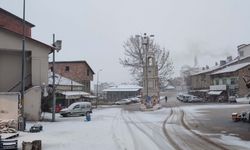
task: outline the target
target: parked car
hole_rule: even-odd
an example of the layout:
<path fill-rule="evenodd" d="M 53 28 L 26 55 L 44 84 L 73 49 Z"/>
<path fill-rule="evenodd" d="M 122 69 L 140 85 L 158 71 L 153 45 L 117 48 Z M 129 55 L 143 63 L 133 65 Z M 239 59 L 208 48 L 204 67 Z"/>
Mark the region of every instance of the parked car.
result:
<path fill-rule="evenodd" d="M 64 117 L 70 116 L 81 115 L 86 115 L 88 113 L 92 113 L 92 107 L 90 102 L 75 102 L 77 103 L 73 103 L 67 108 L 65 108 L 60 111 L 60 115 Z"/>
<path fill-rule="evenodd" d="M 123 100 L 119 100 L 115 102 L 116 105 L 120 105 L 129 104 L 132 102 L 130 99 L 121 99 Z"/>
<path fill-rule="evenodd" d="M 236 98 L 236 96 L 229 96 L 228 101 L 230 103 L 237 103 Z"/>
<path fill-rule="evenodd" d="M 177 96 L 177 99 L 181 101 L 183 100 L 183 93 L 179 93 Z"/>
<path fill-rule="evenodd" d="M 183 100 L 181 101 L 185 102 L 189 102 L 191 98 L 191 95 L 185 94 L 183 96 Z"/>
<path fill-rule="evenodd" d="M 140 102 L 141 99 L 137 97 L 133 97 L 128 99 L 132 101 L 130 102 L 136 103 Z"/>
<path fill-rule="evenodd" d="M 246 122 L 250 122 L 250 111 L 246 111 L 241 113 L 242 119 L 242 120 Z"/>
<path fill-rule="evenodd" d="M 188 102 L 201 102 L 202 100 L 202 99 L 196 96 L 190 95 L 189 100 L 188 98 Z"/>

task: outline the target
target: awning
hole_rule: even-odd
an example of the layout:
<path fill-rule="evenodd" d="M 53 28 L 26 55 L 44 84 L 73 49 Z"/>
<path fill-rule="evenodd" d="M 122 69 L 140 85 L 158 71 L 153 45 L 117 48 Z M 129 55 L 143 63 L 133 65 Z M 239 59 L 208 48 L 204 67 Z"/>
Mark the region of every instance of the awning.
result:
<path fill-rule="evenodd" d="M 208 94 L 211 95 L 219 95 L 224 91 L 209 91 Z"/>
<path fill-rule="evenodd" d="M 60 91 L 62 92 L 58 92 L 60 93 L 64 95 L 65 95 L 65 99 L 78 99 L 82 97 L 89 96 L 92 94 L 86 92 L 80 91 Z"/>

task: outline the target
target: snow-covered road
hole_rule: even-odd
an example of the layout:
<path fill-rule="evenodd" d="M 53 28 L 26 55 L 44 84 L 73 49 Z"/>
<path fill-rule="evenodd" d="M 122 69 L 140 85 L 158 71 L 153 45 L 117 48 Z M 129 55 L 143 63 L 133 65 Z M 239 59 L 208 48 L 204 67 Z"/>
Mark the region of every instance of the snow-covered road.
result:
<path fill-rule="evenodd" d="M 178 107 L 164 108 L 154 111 L 143 112 L 137 111 L 128 111 L 121 108 L 100 108 L 94 111 L 92 115 L 92 120 L 89 122 L 85 122 L 83 117 L 71 117 L 63 118 L 59 116 L 56 117 L 57 122 L 38 122 L 43 125 L 44 130 L 39 133 L 35 133 L 21 132 L 18 138 L 20 148 L 22 141 L 42 140 L 43 149 L 48 150 L 68 150 L 70 149 L 79 150 L 83 149 L 88 150 L 98 150 L 102 149 L 113 150 L 173 150 L 177 149 L 194 150 L 207 149 L 211 150 L 224 149 L 237 149 L 239 144 L 249 144 L 249 142 L 236 139 L 231 140 L 231 143 L 235 143 L 230 145 L 230 140 L 222 141 L 226 138 L 222 139 L 210 138 L 212 136 L 204 135 L 192 130 L 188 127 L 188 120 L 191 120 L 200 115 L 195 109 L 206 106 L 198 106 L 194 107 L 190 106 L 186 107 Z M 35 123 L 29 123 L 27 129 L 33 124 Z"/>

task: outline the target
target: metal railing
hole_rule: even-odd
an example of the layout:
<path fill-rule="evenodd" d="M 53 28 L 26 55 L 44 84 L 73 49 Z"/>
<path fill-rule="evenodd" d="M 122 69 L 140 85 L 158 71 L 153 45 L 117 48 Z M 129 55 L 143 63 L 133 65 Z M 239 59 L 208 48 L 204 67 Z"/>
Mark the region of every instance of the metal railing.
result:
<path fill-rule="evenodd" d="M 29 86 L 30 88 L 32 84 L 31 81 L 31 73 L 25 76 L 25 89 L 29 88 Z M 19 81 L 18 83 L 13 86 L 13 87 L 8 90 L 8 92 L 13 92 L 16 88 L 17 90 L 15 91 L 21 91 L 21 82 L 23 81 Z"/>

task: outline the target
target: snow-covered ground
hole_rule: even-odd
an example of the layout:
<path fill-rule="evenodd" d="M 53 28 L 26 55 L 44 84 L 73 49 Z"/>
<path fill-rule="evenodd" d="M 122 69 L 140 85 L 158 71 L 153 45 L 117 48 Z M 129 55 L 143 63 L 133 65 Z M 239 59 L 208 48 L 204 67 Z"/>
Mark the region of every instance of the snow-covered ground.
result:
<path fill-rule="evenodd" d="M 169 149 L 174 149 L 162 131 L 162 126 L 164 121 L 170 113 L 170 108 L 163 108 L 159 110 L 146 112 L 132 112 L 126 111 L 121 108 L 100 108 L 95 110 L 91 116 L 91 121 L 89 122 L 84 121 L 85 117 L 69 117 L 63 118 L 58 115 L 56 117 L 56 122 L 38 122 L 43 125 L 43 131 L 38 133 L 20 132 L 18 139 L 19 143 L 19 148 L 21 147 L 22 141 L 42 140 L 42 148 L 45 150 L 70 150 L 68 149 L 76 150 L 80 149 L 89 150 L 98 150 L 102 149 L 106 150 L 140 150 L 138 149 L 146 150 Z M 206 109 L 211 108 L 215 109 L 229 107 L 239 107 L 242 105 L 222 105 L 218 106 L 214 105 L 199 106 L 189 106 L 181 107 L 185 112 L 187 114 L 192 114 L 192 116 L 199 117 L 202 108 Z M 241 140 L 232 136 L 226 136 L 221 134 L 220 139 L 214 139 L 227 144 L 232 142 L 232 145 L 243 145 L 250 149 L 250 142 Z M 35 123 L 28 122 L 27 129 Z"/>

